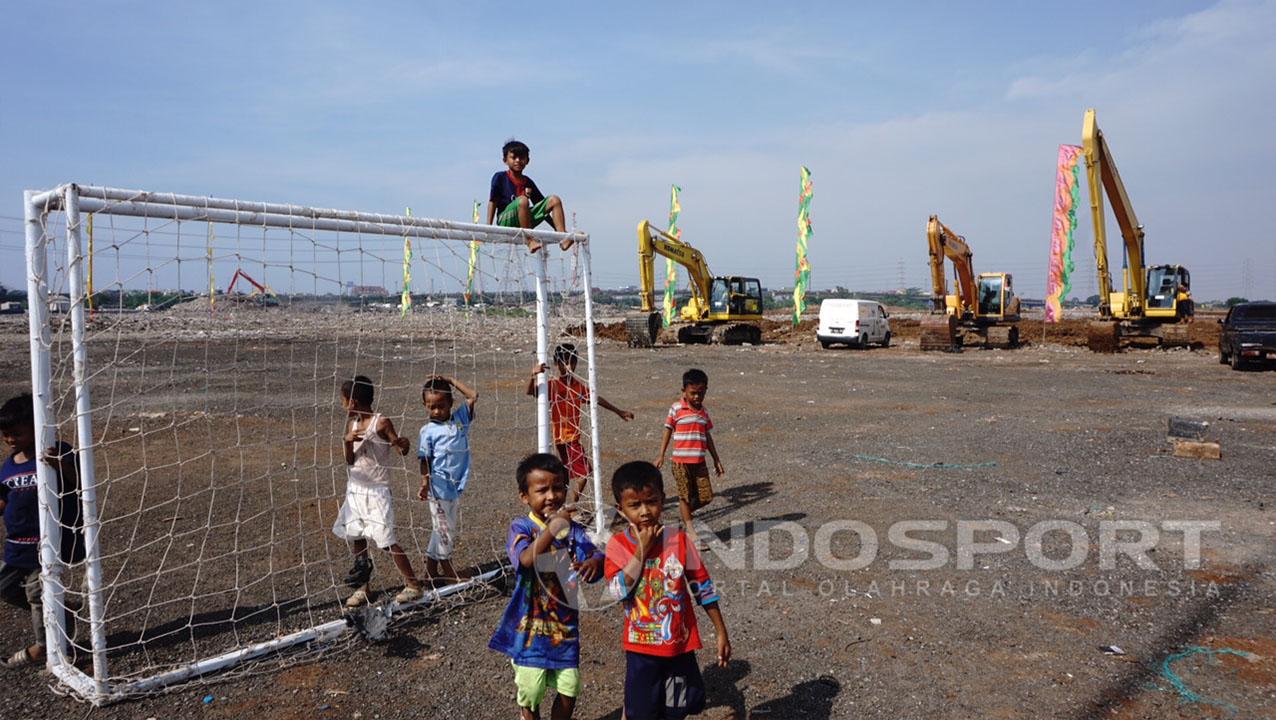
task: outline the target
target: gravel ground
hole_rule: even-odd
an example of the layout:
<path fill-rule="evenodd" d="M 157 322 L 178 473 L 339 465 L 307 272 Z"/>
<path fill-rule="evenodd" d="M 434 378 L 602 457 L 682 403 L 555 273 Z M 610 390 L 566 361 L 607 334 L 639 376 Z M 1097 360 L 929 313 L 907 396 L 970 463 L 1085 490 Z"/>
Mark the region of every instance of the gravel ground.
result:
<path fill-rule="evenodd" d="M 710 374 L 709 406 L 727 474 L 702 518 L 718 536 L 707 561 L 721 592 L 736 656 L 727 669 L 706 668 L 712 718 L 905 718 L 1276 717 L 1275 514 L 1271 506 L 1276 469 L 1276 372 L 1231 372 L 1208 351 L 1134 351 L 1106 357 L 1049 342 L 1014 351 L 922 354 L 912 339 L 890 349 L 821 351 L 810 340 L 753 347 L 663 347 L 638 352 L 610 342 L 601 347 L 598 376 L 607 399 L 638 414 L 629 425 L 607 416 L 602 427 L 606 466 L 655 455 L 663 417 L 685 367 L 700 366 Z M 399 623 L 385 642 L 351 641 L 284 667 L 263 664 L 241 677 L 190 684 L 161 695 L 95 709 L 51 692 L 47 674 L 9 675 L 0 703 L 2 718 L 326 718 L 513 717 L 513 691 L 508 662 L 485 648 L 505 600 L 493 591 Z M 346 346 L 307 327 L 292 327 L 285 342 L 271 329 L 232 352 L 281 364 L 280 379 L 262 395 L 260 416 L 226 420 L 213 400 L 210 418 L 160 423 L 182 448 L 229 431 L 275 426 L 286 413 L 294 436 L 313 425 L 316 449 L 284 470 L 324 490 L 275 500 L 294 515 L 295 536 L 243 548 L 228 567 L 257 568 L 266 563 L 336 611 L 332 576 L 345 568 L 314 567 L 338 498 L 327 440 L 337 422 L 324 405 L 310 417 L 296 417 L 295 408 L 329 403 L 327 385 L 316 402 L 314 361 Z M 489 426 L 475 425 L 475 454 L 483 480 L 468 492 L 464 558 L 490 560 L 519 504 L 507 476 L 526 443 L 506 409 Z M 587 613 L 583 629 L 583 690 L 576 717 L 618 719 L 624 669 L 617 609 Z M 1146 521 L 1161 530 L 1143 568 L 1124 555 L 1104 563 L 1101 531 L 1116 521 Z M 1209 420 L 1208 437 L 1222 446 L 1222 461 L 1174 458 L 1165 436 L 1169 416 Z M 1086 537 L 1073 545 L 1061 531 L 1044 535 L 1045 554 L 1054 561 L 1081 551 L 1081 564 L 1057 571 L 1032 564 L 1019 537 L 1044 520 L 1076 523 Z M 114 508 L 136 505 L 132 527 L 150 527 L 170 488 L 157 469 L 144 489 L 120 482 Z M 936 569 L 905 569 L 896 562 L 930 556 L 897 543 L 890 527 L 900 521 L 931 521 L 933 529 L 909 534 L 944 546 L 951 558 Z M 509 348 L 510 358 L 479 374 L 479 391 L 512 404 L 528 357 Z M 29 372 L 23 326 L 3 325 L 3 395 L 18 392 Z M 167 511 L 172 538 L 200 530 L 227 499 L 213 493 L 200 504 Z M 287 480 L 242 454 L 190 459 L 189 477 L 230 461 L 277 493 Z M 975 555 L 966 569 L 957 553 L 958 522 L 1007 522 L 974 538 L 1004 552 Z M 1184 568 L 1184 533 L 1164 526 L 1173 521 L 1218 522 L 1202 536 L 1199 568 Z M 0 650 L 20 647 L 27 630 L 25 614 L 0 607 Z M 383 377 L 419 377 L 421 364 L 377 350 Z M 414 434 L 411 380 L 383 395 Z M 171 412 L 179 412 L 186 359 L 177 354 L 165 386 Z M 875 560 L 854 570 L 844 565 L 867 549 L 865 526 L 877 536 Z M 233 538 L 240 514 L 217 533 L 199 535 L 201 546 Z M 277 611 L 257 630 L 290 627 L 301 619 Z M 141 463 L 118 443 L 116 474 Z M 121 434 L 137 417 L 119 398 Z M 223 356 L 204 359 L 208 367 L 233 367 Z M 200 612 L 224 611 L 210 594 Z M 134 565 L 166 562 L 143 553 Z"/>

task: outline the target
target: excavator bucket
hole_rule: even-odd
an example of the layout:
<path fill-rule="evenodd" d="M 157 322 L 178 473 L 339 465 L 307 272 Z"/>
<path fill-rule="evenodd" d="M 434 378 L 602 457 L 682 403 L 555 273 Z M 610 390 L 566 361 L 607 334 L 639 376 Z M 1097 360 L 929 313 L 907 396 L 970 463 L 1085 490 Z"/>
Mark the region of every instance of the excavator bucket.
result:
<path fill-rule="evenodd" d="M 1112 321 L 1091 321 L 1087 327 L 1087 345 L 1092 352 L 1112 353 L 1118 352 L 1120 345 L 1120 328 L 1119 323 Z"/>
<path fill-rule="evenodd" d="M 921 334 L 921 351 L 935 351 L 954 352 L 960 348 L 957 332 L 957 318 L 952 315 L 934 315 L 923 316 L 920 326 Z"/>
<path fill-rule="evenodd" d="M 657 337 L 661 327 L 661 315 L 657 312 L 637 313 L 626 316 L 625 325 L 628 337 L 628 346 L 643 348 L 652 347 Z"/>

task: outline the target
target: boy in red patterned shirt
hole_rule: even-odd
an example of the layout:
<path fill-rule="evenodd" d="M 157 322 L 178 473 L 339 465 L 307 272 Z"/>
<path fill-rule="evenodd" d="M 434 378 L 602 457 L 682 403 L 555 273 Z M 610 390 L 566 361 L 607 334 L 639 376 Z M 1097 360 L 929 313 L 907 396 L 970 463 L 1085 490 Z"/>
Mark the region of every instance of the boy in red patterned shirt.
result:
<path fill-rule="evenodd" d="M 672 438 L 673 444 L 673 474 L 680 501 L 679 506 L 680 514 L 685 530 L 698 549 L 707 549 L 706 545 L 697 535 L 692 525 L 692 516 L 695 510 L 708 504 L 713 499 L 713 491 L 705 458 L 706 452 L 713 458 L 715 474 L 722 476 L 725 472 L 711 434 L 713 425 L 703 404 L 707 391 L 708 378 L 704 371 L 693 368 L 684 373 L 682 379 L 682 395 L 669 411 L 656 467 L 661 468 Z"/>
<path fill-rule="evenodd" d="M 568 471 L 573 492 L 572 503 L 579 501 L 584 486 L 592 470 L 588 457 L 580 442 L 580 425 L 581 405 L 589 400 L 589 387 L 575 373 L 579 358 L 575 345 L 570 342 L 557 345 L 553 354 L 559 376 L 548 381 L 547 388 L 551 412 L 551 425 L 553 442 L 560 458 Z M 600 406 L 614 413 L 626 422 L 633 419 L 634 413 L 618 408 L 600 395 L 596 398 Z M 548 368 L 542 362 L 535 367 L 527 385 L 527 395 L 536 396 L 536 378 Z"/>
<path fill-rule="evenodd" d="M 611 537 L 606 547 L 604 572 L 611 594 L 621 601 L 626 612 L 623 643 L 626 654 L 624 713 L 626 720 L 680 719 L 703 710 L 705 702 L 704 684 L 694 653 L 701 645 L 693 605 L 701 605 L 715 627 L 718 666 L 725 667 L 732 653 L 727 629 L 719 607 L 719 597 L 698 553 L 682 530 L 664 527 L 659 520 L 665 497 L 660 469 L 644 461 L 632 461 L 618 468 L 611 479 L 618 510 L 628 523 L 628 529 Z"/>

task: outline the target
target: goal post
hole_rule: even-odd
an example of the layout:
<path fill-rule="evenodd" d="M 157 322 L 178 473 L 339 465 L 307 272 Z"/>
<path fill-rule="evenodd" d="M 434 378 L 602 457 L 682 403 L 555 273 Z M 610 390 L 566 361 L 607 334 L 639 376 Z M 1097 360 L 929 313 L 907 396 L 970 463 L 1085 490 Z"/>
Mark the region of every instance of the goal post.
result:
<path fill-rule="evenodd" d="M 473 474 L 461 526 L 462 565 L 477 568 L 470 579 L 429 592 L 417 606 L 460 595 L 504 573 L 503 544 L 511 507 L 513 466 L 526 451 L 555 452 L 546 372 L 529 385 L 533 364 L 553 365 L 553 349 L 560 341 L 576 343 L 589 394 L 578 432 L 591 466 L 585 505 L 597 536 L 605 534 L 589 235 L 493 226 L 421 217 L 68 184 L 24 195 L 31 378 L 38 449 L 69 442 L 79 465 L 79 490 L 63 496 L 54 467 L 38 462 L 41 575 L 49 669 L 70 692 L 97 705 L 150 692 L 302 646 L 314 650 L 351 632 L 340 579 L 351 553 L 331 529 L 347 471 L 339 446 L 345 416 L 334 391 L 355 373 L 373 376 L 377 410 L 417 449 L 416 430 L 429 422 L 421 406 L 421 382 L 435 375 L 454 375 L 478 387 Z M 393 470 L 394 529 L 419 576 L 431 520 L 414 495 L 415 458 Z M 62 506 L 75 501 L 82 512 L 85 560 L 72 566 L 61 554 Z M 382 585 L 398 581 L 388 557 L 374 552 Z M 474 272 L 482 277 L 483 296 L 460 298 Z M 403 608 L 385 595 L 373 604 L 388 618 Z M 250 295 L 232 292 L 241 275 L 256 288 Z M 524 245 L 530 237 L 544 246 L 532 255 Z M 427 284 L 410 287 L 413 268 Z M 560 252 L 558 242 L 571 238 L 575 246 Z M 402 294 L 402 308 L 385 301 Z M 216 278 L 233 282 L 221 293 Z"/>

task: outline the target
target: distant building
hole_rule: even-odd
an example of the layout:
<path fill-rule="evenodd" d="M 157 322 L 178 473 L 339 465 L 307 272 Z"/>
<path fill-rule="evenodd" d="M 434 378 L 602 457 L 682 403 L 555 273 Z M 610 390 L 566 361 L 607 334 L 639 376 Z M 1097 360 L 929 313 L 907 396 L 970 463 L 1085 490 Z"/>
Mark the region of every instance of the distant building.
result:
<path fill-rule="evenodd" d="M 348 294 L 353 297 L 383 297 L 391 294 L 384 287 L 377 286 L 350 285 Z"/>
<path fill-rule="evenodd" d="M 68 295 L 51 295 L 48 299 L 48 308 L 51 313 L 69 313 L 71 309 L 71 301 Z"/>
<path fill-rule="evenodd" d="M 25 310 L 25 306 L 23 303 L 15 301 L 8 302 L 0 302 L 0 314 L 22 314 Z"/>

